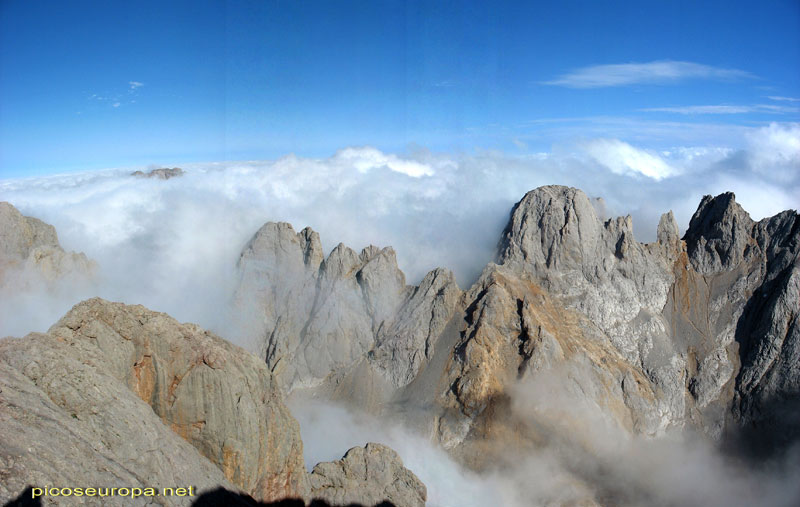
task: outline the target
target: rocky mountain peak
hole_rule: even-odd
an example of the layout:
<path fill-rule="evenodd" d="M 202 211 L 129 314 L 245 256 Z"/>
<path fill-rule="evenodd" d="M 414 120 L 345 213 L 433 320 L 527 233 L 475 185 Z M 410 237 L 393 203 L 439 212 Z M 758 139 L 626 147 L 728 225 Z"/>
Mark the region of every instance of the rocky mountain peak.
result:
<path fill-rule="evenodd" d="M 356 502 L 372 505 L 382 505 L 387 504 L 412 507 L 423 507 L 427 498 L 427 488 L 412 472 L 405 468 L 398 454 L 390 448 L 377 443 L 367 443 L 365 447 L 355 447 L 350 449 L 341 460 L 317 464 L 309 476 L 313 498 L 327 501 L 332 505 L 351 505 Z"/>
<path fill-rule="evenodd" d="M 408 384 L 433 353 L 435 339 L 451 317 L 461 293 L 450 271 L 436 270 L 424 278 L 419 287 L 407 286 L 405 276 L 398 266 L 395 250 L 391 247 L 366 246 L 359 253 L 340 242 L 323 260 L 318 234 L 307 228 L 297 235 L 289 224 L 268 222 L 257 232 L 242 252 L 239 263 L 241 281 L 237 293 L 240 309 L 246 313 L 259 316 L 256 328 L 248 331 L 254 351 L 264 358 L 289 392 L 297 387 L 312 388 L 327 384 L 339 384 L 342 371 L 368 361 L 379 376 L 396 385 Z"/>
<path fill-rule="evenodd" d="M 286 270 L 302 270 L 306 268 L 317 270 L 322 262 L 323 256 L 319 235 L 310 228 L 303 229 L 300 233 L 296 233 L 291 224 L 283 222 L 267 222 L 258 230 L 245 247 L 240 257 L 240 264 L 244 258 L 253 259 L 257 258 L 264 262 L 270 262 Z"/>
<path fill-rule="evenodd" d="M 514 208 L 500 242 L 499 264 L 520 264 L 527 265 L 535 271 L 546 269 L 556 269 L 582 266 L 586 255 L 594 250 L 602 232 L 602 225 L 589 198 L 581 190 L 569 187 L 552 185 L 538 188 L 527 193 Z"/>
<path fill-rule="evenodd" d="M 0 256 L 21 259 L 26 258 L 35 247 L 60 247 L 56 231 L 54 227 L 36 218 L 23 216 L 14 206 L 7 202 L 0 202 Z"/>
<path fill-rule="evenodd" d="M 697 271 L 706 274 L 727 271 L 745 259 L 747 247 L 751 242 L 752 232 L 755 223 L 748 214 L 735 200 L 735 195 L 730 191 L 714 197 L 708 195 L 704 196 L 692 218 L 684 238 L 692 265 Z"/>
<path fill-rule="evenodd" d="M 677 222 L 672 211 L 667 212 L 669 213 L 664 213 L 660 218 L 657 230 L 657 240 L 660 245 L 672 245 L 676 243 L 680 240 L 679 229 Z"/>

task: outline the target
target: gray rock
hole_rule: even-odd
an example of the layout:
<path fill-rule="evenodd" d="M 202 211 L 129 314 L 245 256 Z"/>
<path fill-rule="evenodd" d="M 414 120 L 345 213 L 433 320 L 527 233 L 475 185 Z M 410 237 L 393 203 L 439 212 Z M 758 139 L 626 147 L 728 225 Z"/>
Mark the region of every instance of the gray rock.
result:
<path fill-rule="evenodd" d="M 163 180 L 167 180 L 174 177 L 184 176 L 185 172 L 183 169 L 175 167 L 176 168 L 160 168 L 151 170 L 146 173 L 138 170 L 131 173 L 131 175 L 140 178 L 154 178 Z"/>
<path fill-rule="evenodd" d="M 234 320 L 245 326 L 237 332 L 240 343 L 247 343 L 249 350 L 266 359 L 275 375 L 279 377 L 284 385 L 294 383 L 296 366 L 290 361 L 301 346 L 300 336 L 315 303 L 317 280 L 323 258 L 319 235 L 307 228 L 297 234 L 288 223 L 270 223 L 264 225 L 246 245 L 238 261 L 240 281 L 235 298 L 240 317 Z"/>
<path fill-rule="evenodd" d="M 750 217 L 735 200 L 734 193 L 728 192 L 716 197 L 708 195 L 704 196 L 697 210 L 692 217 L 684 238 L 689 256 L 695 270 L 704 274 L 711 274 L 726 270 L 748 258 L 755 252 L 747 247 L 751 242 L 752 231 L 754 223 Z"/>
<path fill-rule="evenodd" d="M 32 250 L 38 247 L 59 247 L 56 231 L 54 227 L 35 218 L 23 216 L 14 206 L 7 202 L 0 202 L 0 256 L 7 258 L 26 259 Z"/>
<path fill-rule="evenodd" d="M 370 246 L 357 253 L 341 243 L 323 260 L 318 234 L 307 228 L 296 234 L 289 224 L 270 223 L 264 225 L 246 246 L 239 260 L 240 281 L 236 299 L 242 322 L 252 322 L 243 333 L 252 350 L 263 357 L 288 393 L 297 388 L 335 387 L 345 381 L 343 377 L 359 368 L 366 368 L 377 383 L 401 387 L 411 381 L 433 352 L 435 339 L 454 313 L 460 293 L 451 272 L 436 270 L 428 274 L 419 287 L 405 285 L 405 275 L 398 269 L 394 249 Z"/>
<path fill-rule="evenodd" d="M 340 244 L 324 261 L 312 233 L 270 232 L 257 252 L 246 249 L 240 262 L 242 298 L 255 302 L 254 313 L 267 316 L 255 340 L 265 344 L 266 360 L 289 390 L 299 386 L 330 386 L 321 394 L 363 406 L 377 404 L 385 415 L 405 417 L 473 467 L 492 461 L 489 441 L 511 446 L 520 439 L 533 442 L 581 424 L 580 417 L 566 418 L 547 433 L 522 434 L 508 401 L 516 385 L 551 372 L 566 376 L 565 390 L 580 394 L 600 419 L 635 434 L 659 435 L 673 428 L 694 427 L 715 439 L 743 428 L 766 428 L 767 434 L 796 433 L 800 425 L 798 333 L 798 218 L 793 211 L 754 223 L 730 194 L 703 198 L 682 240 L 672 212 L 662 215 L 654 244 L 636 242 L 631 217 L 601 218 L 605 207 L 576 189 L 550 185 L 530 191 L 514 208 L 500 241 L 496 263 L 489 264 L 473 288 L 461 293 L 449 273 L 440 269 L 429 273 L 418 287 L 406 287 L 391 249 L 367 248 L 359 254 Z M 294 274 L 280 279 L 262 266 L 281 266 L 278 272 Z M 284 307 L 279 294 L 288 294 L 296 303 Z M 262 230 L 278 230 L 268 223 Z"/>
<path fill-rule="evenodd" d="M 0 502 L 4 503 L 17 497 L 29 486 L 100 488 L 111 487 L 193 487 L 197 493 L 220 485 L 233 490 L 239 489 L 227 480 L 221 471 L 199 453 L 197 449 L 174 432 L 139 397 L 111 375 L 104 361 L 82 355 L 83 351 L 50 335 L 34 334 L 22 339 L 0 339 Z M 159 505 L 190 505 L 192 498 L 158 498 Z M 107 498 L 74 498 L 74 504 L 108 505 Z M 152 499 L 139 498 L 126 501 L 129 505 L 152 505 Z M 59 498 L 43 498 L 44 505 L 57 505 Z"/>
<path fill-rule="evenodd" d="M 734 413 L 741 427 L 754 433 L 760 447 L 768 449 L 783 446 L 786 442 L 800 438 L 800 324 L 797 317 L 800 310 L 800 219 L 796 212 L 788 211 L 757 223 L 751 238 L 759 247 L 752 250 L 762 254 L 750 264 L 748 281 L 756 280 L 741 287 L 750 296 L 735 326 L 735 339 L 738 344 L 741 367 L 736 378 Z M 758 428 L 761 433 L 753 432 L 752 428 Z M 751 293 L 748 288 L 758 285 Z"/>
<path fill-rule="evenodd" d="M 33 274 L 36 278 L 41 278 L 50 283 L 67 275 L 88 276 L 92 275 L 96 269 L 96 264 L 88 259 L 84 253 L 65 252 L 60 245 L 56 231 L 54 227 L 38 219 L 24 216 L 13 206 L 6 202 L 0 202 L 0 285 L 10 278 L 15 278 L 15 285 L 24 285 L 26 277 Z"/>
<path fill-rule="evenodd" d="M 670 340 L 668 323 L 661 315 L 674 279 L 672 261 L 680 247 L 677 237 L 677 226 L 668 214 L 662 218 L 659 228 L 660 248 L 643 245 L 634 239 L 631 216 L 600 221 L 587 196 L 579 190 L 560 186 L 549 186 L 530 191 L 515 207 L 500 243 L 498 262 L 517 277 L 534 282 L 559 300 L 560 304 L 579 312 L 601 331 L 630 365 L 643 373 L 661 393 L 652 414 L 637 414 L 637 419 L 653 421 L 654 425 L 646 429 L 647 433 L 657 433 L 674 424 L 681 424 L 686 408 L 683 403 L 685 388 L 681 370 L 683 361 Z M 660 414 L 657 423 L 653 413 Z"/>
<path fill-rule="evenodd" d="M 349 450 L 341 460 L 317 464 L 309 476 L 312 497 L 323 500 L 332 505 L 347 505 L 353 503 L 368 505 L 376 505 L 387 502 L 398 507 L 415 507 L 424 506 L 427 498 L 427 490 L 424 484 L 410 471 L 404 467 L 402 461 L 395 451 L 381 444 L 369 443 L 364 447 L 355 447 Z"/>
<path fill-rule="evenodd" d="M 431 360 L 435 351 L 435 345 L 454 313 L 462 293 L 458 287 L 452 272 L 439 268 L 426 274 L 419 286 L 406 292 L 406 297 L 388 327 L 379 329 L 377 343 L 369 359 L 385 374 L 394 386 L 401 387 L 407 385 L 415 378 L 422 367 Z"/>
<path fill-rule="evenodd" d="M 193 485 L 199 490 L 218 486 L 242 490 L 261 500 L 270 501 L 288 497 L 308 497 L 308 485 L 297 424 L 284 405 L 273 379 L 264 362 L 193 324 L 180 324 L 167 315 L 132 306 L 92 299 L 77 305 L 45 334 L 1 341 L 0 356 L 4 424 L 0 433 L 5 490 L 2 497 L 11 498 L 28 484 L 72 486 L 139 486 L 168 487 Z"/>

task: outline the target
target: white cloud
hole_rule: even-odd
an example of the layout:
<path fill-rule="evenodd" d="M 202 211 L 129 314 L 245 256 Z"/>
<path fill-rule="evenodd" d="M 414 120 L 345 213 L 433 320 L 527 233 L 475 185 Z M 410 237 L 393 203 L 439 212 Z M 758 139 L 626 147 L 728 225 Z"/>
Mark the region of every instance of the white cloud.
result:
<path fill-rule="evenodd" d="M 383 153 L 376 149 L 369 147 L 363 147 L 359 148 L 348 148 L 338 151 L 334 157 L 334 161 L 350 164 L 360 172 L 364 173 L 377 168 L 386 167 L 393 171 L 417 178 L 424 176 L 430 176 L 434 174 L 433 170 L 430 166 L 411 160 L 401 159 L 394 155 L 388 155 Z"/>
<path fill-rule="evenodd" d="M 783 106 L 775 105 L 758 105 L 754 107 L 760 110 L 778 113 L 795 113 L 800 112 L 800 108 L 796 107 Z"/>
<path fill-rule="evenodd" d="M 695 106 L 661 107 L 640 109 L 640 111 L 651 112 L 662 112 L 675 113 L 687 115 L 700 114 L 736 114 L 760 112 L 781 113 L 792 113 L 800 111 L 799 108 L 773 105 L 701 105 Z"/>
<path fill-rule="evenodd" d="M 0 319 L 0 335 L 38 323 L 45 328 L 81 299 L 93 295 L 147 306 L 225 334 L 228 325 L 223 311 L 233 283 L 236 258 L 249 238 L 265 221 L 288 221 L 298 230 L 308 225 L 319 232 L 326 252 L 340 242 L 358 250 L 368 245 L 393 246 L 409 283 L 417 283 L 427 271 L 439 266 L 453 269 L 462 287 L 468 287 L 492 257 L 511 208 L 528 190 L 550 183 L 579 187 L 591 196 L 603 196 L 612 216 L 632 214 L 636 236 L 641 241 L 653 241 L 659 216 L 671 209 L 684 229 L 703 195 L 734 191 L 756 219 L 776 213 L 800 201 L 796 144 L 798 127 L 779 126 L 749 130 L 750 144 L 738 147 L 710 146 L 681 146 L 655 151 L 632 142 L 603 138 L 577 145 L 559 145 L 550 152 L 515 157 L 499 152 L 482 152 L 470 155 L 442 154 L 422 150 L 403 156 L 369 148 L 346 148 L 323 160 L 290 156 L 271 161 L 187 164 L 185 176 L 164 181 L 129 177 L 131 169 L 0 181 L 0 195 L 25 213 L 53 224 L 65 249 L 84 252 L 100 264 L 100 283 L 91 294 L 63 291 L 59 304 L 32 305 Z M 770 169 L 769 160 L 782 162 L 781 174 Z"/>
<path fill-rule="evenodd" d="M 796 102 L 800 102 L 800 98 L 787 97 L 779 96 L 769 96 L 766 98 L 768 98 L 775 101 L 781 101 Z"/>
<path fill-rule="evenodd" d="M 708 105 L 704 106 L 663 107 L 641 109 L 641 111 L 650 112 L 667 112 L 683 114 L 735 114 L 752 112 L 753 108 L 749 106 L 723 105 Z"/>
<path fill-rule="evenodd" d="M 658 84 L 673 83 L 688 79 L 702 79 L 725 80 L 749 78 L 755 77 L 746 71 L 716 67 L 690 62 L 664 60 L 645 63 L 635 63 L 600 65 L 596 65 L 580 68 L 561 76 L 554 80 L 543 82 L 542 84 L 561 86 L 572 88 L 594 88 L 620 86 L 639 84 Z"/>
<path fill-rule="evenodd" d="M 586 142 L 583 146 L 586 152 L 598 163 L 607 168 L 616 174 L 627 175 L 642 175 L 657 181 L 675 175 L 678 171 L 653 152 L 636 148 L 626 143 L 616 139 L 596 139 Z"/>
<path fill-rule="evenodd" d="M 136 81 L 129 81 L 129 88 L 130 90 L 134 90 L 140 87 L 144 86 L 144 83 Z"/>
<path fill-rule="evenodd" d="M 782 182 L 797 182 L 800 178 L 800 123 L 772 123 L 768 126 L 753 130 L 748 137 L 749 143 L 749 154 L 752 167 L 757 172 L 769 178 Z"/>

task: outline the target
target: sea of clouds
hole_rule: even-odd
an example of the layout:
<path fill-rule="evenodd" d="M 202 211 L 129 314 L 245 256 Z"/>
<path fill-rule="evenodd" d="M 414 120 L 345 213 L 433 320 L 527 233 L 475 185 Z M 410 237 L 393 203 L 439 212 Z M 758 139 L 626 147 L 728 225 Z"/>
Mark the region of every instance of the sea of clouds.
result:
<path fill-rule="evenodd" d="M 652 151 L 616 139 L 596 138 L 553 147 L 552 152 L 518 156 L 495 152 L 463 154 L 435 153 L 421 148 L 401 155 L 385 153 L 370 147 L 347 147 L 322 160 L 288 155 L 276 160 L 188 164 L 184 176 L 167 180 L 132 178 L 130 168 L 0 181 L 0 200 L 9 201 L 25 214 L 55 225 L 64 249 L 84 252 L 99 263 L 99 273 L 92 287 L 72 286 L 48 291 L 5 287 L 0 313 L 0 336 L 43 331 L 77 301 L 92 296 L 142 305 L 206 326 L 225 336 L 225 307 L 235 284 L 235 267 L 240 250 L 265 221 L 287 221 L 298 231 L 307 225 L 319 232 L 326 252 L 341 242 L 357 250 L 369 245 L 393 246 L 409 283 L 417 283 L 427 271 L 439 266 L 453 270 L 462 288 L 468 287 L 494 255 L 496 245 L 512 207 L 527 191 L 545 184 L 561 184 L 581 188 L 591 197 L 604 197 L 608 216 L 632 214 L 638 240 L 653 241 L 659 216 L 671 209 L 684 230 L 703 195 L 734 191 L 738 201 L 756 220 L 800 204 L 800 124 L 788 123 L 750 129 L 744 147 L 680 147 L 667 151 Z"/>

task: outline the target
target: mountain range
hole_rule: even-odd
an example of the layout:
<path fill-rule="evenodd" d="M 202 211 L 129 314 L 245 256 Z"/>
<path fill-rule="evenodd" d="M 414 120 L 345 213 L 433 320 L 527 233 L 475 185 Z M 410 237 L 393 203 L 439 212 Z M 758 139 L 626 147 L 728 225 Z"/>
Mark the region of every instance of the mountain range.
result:
<path fill-rule="evenodd" d="M 624 442 L 659 442 L 688 433 L 732 459 L 758 464 L 783 457 L 800 435 L 800 217 L 792 210 L 755 222 L 730 193 L 703 197 L 682 238 L 671 211 L 661 216 L 655 243 L 640 243 L 634 237 L 631 217 L 605 218 L 602 203 L 573 188 L 546 185 L 528 192 L 512 209 L 493 259 L 470 288 L 460 288 L 449 269 L 434 268 L 416 285 L 408 284 L 391 247 L 369 246 L 358 252 L 341 243 L 325 256 L 318 233 L 307 227 L 298 232 L 288 223 L 267 222 L 249 239 L 236 262 L 238 283 L 230 301 L 238 347 L 211 332 L 139 306 L 94 299 L 80 302 L 46 332 L 0 341 L 0 501 L 9 501 L 40 485 L 77 486 L 192 485 L 202 492 L 224 491 L 266 503 L 293 497 L 303 502 L 424 505 L 428 490 L 393 450 L 377 442 L 350 449 L 340 461 L 322 463 L 307 472 L 298 424 L 283 401 L 323 400 L 402 425 L 442 449 L 464 467 L 478 474 L 509 474 L 525 460 L 560 449 L 560 468 L 546 471 L 563 492 L 530 502 L 555 505 L 605 505 L 670 504 L 641 484 L 620 479 L 610 462 Z M 20 214 L 12 205 L 0 202 L 0 283 L 30 276 L 90 278 L 95 267 L 85 255 L 62 251 L 53 227 Z M 168 504 L 188 504 L 189 499 L 160 499 Z"/>

